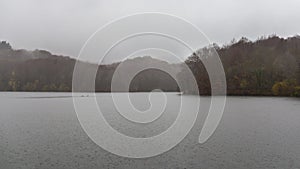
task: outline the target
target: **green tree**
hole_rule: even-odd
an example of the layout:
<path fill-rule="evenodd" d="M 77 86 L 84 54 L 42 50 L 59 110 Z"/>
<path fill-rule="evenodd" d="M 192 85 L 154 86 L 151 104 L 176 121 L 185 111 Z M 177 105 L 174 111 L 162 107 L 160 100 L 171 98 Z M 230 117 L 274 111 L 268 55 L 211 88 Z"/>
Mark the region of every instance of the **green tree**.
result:
<path fill-rule="evenodd" d="M 242 79 L 240 83 L 240 87 L 243 89 L 246 89 L 248 85 L 248 83 L 246 79 Z"/>
<path fill-rule="evenodd" d="M 23 90 L 28 91 L 34 91 L 38 90 L 38 88 L 39 80 L 35 80 L 34 82 L 27 82 L 25 86 L 24 84 Z"/>
<path fill-rule="evenodd" d="M 57 87 L 56 84 L 52 83 L 48 85 L 44 85 L 42 88 L 43 91 L 57 91 Z"/>
<path fill-rule="evenodd" d="M 59 85 L 58 90 L 61 91 L 70 91 L 70 87 L 69 87 L 64 83 L 63 83 Z"/>
<path fill-rule="evenodd" d="M 300 97 L 300 86 L 296 86 L 294 89 L 294 96 Z"/>
<path fill-rule="evenodd" d="M 296 84 L 296 80 L 294 79 L 287 79 L 289 80 L 280 81 L 282 82 L 277 82 L 273 85 L 272 90 L 272 91 L 274 95 L 283 96 L 291 96 L 295 95 L 295 93 L 297 89 Z"/>
<path fill-rule="evenodd" d="M 263 69 L 261 68 L 256 70 L 255 69 L 255 73 L 256 85 L 259 90 L 263 87 Z"/>
<path fill-rule="evenodd" d="M 10 80 L 9 80 L 8 84 L 11 90 L 13 91 L 17 91 L 17 90 L 20 85 L 19 86 L 19 81 L 17 80 L 15 71 L 12 71 Z"/>

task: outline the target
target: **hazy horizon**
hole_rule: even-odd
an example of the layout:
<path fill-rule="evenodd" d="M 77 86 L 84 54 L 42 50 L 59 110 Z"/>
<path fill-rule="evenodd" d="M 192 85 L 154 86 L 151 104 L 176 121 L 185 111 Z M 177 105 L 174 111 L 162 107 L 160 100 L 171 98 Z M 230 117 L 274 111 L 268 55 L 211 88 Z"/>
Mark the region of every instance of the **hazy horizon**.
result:
<path fill-rule="evenodd" d="M 29 0 L 23 1 L 9 0 L 0 0 L 0 17 L 1 21 L 0 34 L 0 40 L 6 40 L 16 49 L 23 49 L 32 50 L 39 49 L 49 51 L 54 54 L 68 56 L 73 58 L 77 57 L 82 46 L 91 35 L 100 27 L 111 21 L 127 15 L 143 12 L 158 12 L 165 13 L 181 17 L 194 24 L 204 32 L 212 43 L 216 43 L 221 46 L 230 42 L 233 38 L 238 39 L 242 37 L 246 37 L 253 41 L 261 36 L 275 34 L 281 37 L 293 36 L 300 33 L 300 28 L 298 7 L 300 6 L 300 1 L 292 0 L 281 2 L 275 2 L 270 0 L 264 1 L 216 1 L 189 1 L 173 3 L 170 1 L 143 1 L 133 0 L 128 2 L 109 1 L 105 0 L 101 1 L 92 0 L 83 2 L 67 0 L 62 2 L 57 0 L 51 1 L 43 1 Z"/>
<path fill-rule="evenodd" d="M 113 59 L 102 62 L 103 65 L 110 64 L 112 64 L 122 62 L 126 60 L 130 60 L 136 58 L 144 58 L 149 57 L 153 59 L 157 59 L 163 61 L 165 61 L 172 64 L 173 63 L 180 63 L 183 61 L 176 59 L 174 59 L 172 53 L 168 53 L 163 51 L 165 50 L 160 50 L 149 48 L 150 49 L 146 49 L 138 51 L 130 55 L 125 58 L 121 58 Z M 252 42 L 254 42 L 253 43 L 261 38 L 267 39 L 273 36 L 274 36 L 285 39 L 297 36 L 298 38 L 300 35 L 296 34 L 292 36 L 287 36 L 283 37 L 276 34 L 268 35 L 262 35 L 253 40 L 248 38 L 248 37 L 243 36 L 239 39 L 235 38 L 232 38 L 231 41 L 226 43 L 222 44 L 217 44 L 220 48 L 225 47 L 226 49 L 226 45 L 232 45 L 232 43 L 236 43 L 237 42 L 242 38 L 246 38 Z M 51 53 L 53 55 L 55 55 L 65 57 L 69 57 L 73 59 L 78 59 L 76 54 L 76 56 L 67 55 L 62 53 L 57 54 L 52 52 L 46 49 L 41 49 L 37 48 L 33 49 L 17 48 L 12 44 L 11 44 L 9 40 L 1 39 L 0 38 L 0 42 L 3 41 L 10 44 L 12 48 L 12 49 L 17 50 L 27 50 L 27 51 L 44 50 Z M 86 60 L 81 60 L 88 63 L 97 63 L 97 62 Z M 187 58 L 192 55 L 192 53 L 189 55 L 184 55 L 183 57 Z M 212 44 L 215 43 L 216 42 L 212 42 Z M 208 46 L 204 46 L 202 47 L 206 47 Z"/>

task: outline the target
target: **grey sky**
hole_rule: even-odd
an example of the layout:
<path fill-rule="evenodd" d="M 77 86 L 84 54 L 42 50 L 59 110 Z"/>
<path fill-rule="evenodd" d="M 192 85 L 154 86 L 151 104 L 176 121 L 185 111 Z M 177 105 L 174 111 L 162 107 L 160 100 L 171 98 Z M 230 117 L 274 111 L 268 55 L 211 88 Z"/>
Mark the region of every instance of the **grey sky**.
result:
<path fill-rule="evenodd" d="M 218 1 L 214 0 L 186 0 L 182 1 L 166 0 L 118 0 L 84 0 L 80 1 L 72 0 L 0 0 L 0 40 L 7 40 L 16 48 L 23 48 L 31 50 L 36 49 L 46 49 L 53 53 L 73 56 L 77 56 L 81 47 L 90 35 L 101 26 L 110 21 L 126 15 L 142 12 L 161 12 L 176 15 L 184 18 L 198 26 L 209 38 L 213 42 L 220 44 L 228 43 L 232 38 L 238 38 L 245 36 L 253 40 L 262 35 L 269 35 L 275 33 L 281 36 L 292 36 L 300 33 L 300 0 L 286 0 L 282 1 L 268 0 L 222 0 Z"/>

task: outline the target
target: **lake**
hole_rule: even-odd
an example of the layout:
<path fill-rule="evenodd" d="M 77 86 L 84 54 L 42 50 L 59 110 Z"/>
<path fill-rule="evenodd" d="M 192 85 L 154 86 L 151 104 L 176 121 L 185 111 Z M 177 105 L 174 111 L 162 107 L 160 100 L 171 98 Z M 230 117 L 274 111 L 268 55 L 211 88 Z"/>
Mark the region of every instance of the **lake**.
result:
<path fill-rule="evenodd" d="M 71 93 L 17 93 L 1 92 L 0 97 L 0 168 L 7 169 L 15 169 L 19 168 L 30 169 L 47 169 L 51 168 L 60 169 L 69 169 L 80 168 L 84 169 L 109 168 L 131 169 L 136 168 L 181 168 L 203 168 L 207 169 L 214 168 L 230 169 L 257 168 L 300 169 L 300 99 L 296 98 L 274 97 L 228 97 L 223 117 L 217 129 L 211 138 L 203 144 L 198 144 L 198 138 L 206 116 L 210 101 L 210 97 L 201 97 L 201 109 L 195 124 L 189 134 L 176 147 L 165 153 L 151 158 L 139 159 L 132 159 L 118 156 L 110 153 L 98 146 L 89 138 L 80 125 L 75 112 Z M 130 123 L 117 113 L 109 97 L 110 93 L 100 93 L 95 96 L 99 105 L 104 105 L 103 114 L 112 127 L 120 132 L 133 137 L 148 137 L 159 134 L 168 128 L 177 117 L 176 112 L 180 95 L 174 93 L 167 94 L 168 102 L 164 113 L 160 118 L 149 125 Z M 139 110 L 146 110 L 150 106 L 145 93 L 131 93 L 132 104 Z M 77 94 L 82 100 L 91 98 L 91 94 Z M 183 96 L 187 99 L 195 99 L 200 96 Z"/>

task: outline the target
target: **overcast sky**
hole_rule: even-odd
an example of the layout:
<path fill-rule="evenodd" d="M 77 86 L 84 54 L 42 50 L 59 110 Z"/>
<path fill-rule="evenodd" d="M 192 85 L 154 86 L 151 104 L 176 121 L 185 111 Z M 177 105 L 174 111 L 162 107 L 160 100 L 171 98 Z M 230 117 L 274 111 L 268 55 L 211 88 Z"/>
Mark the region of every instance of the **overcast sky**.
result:
<path fill-rule="evenodd" d="M 114 19 L 127 15 L 142 12 L 161 12 L 176 15 L 184 18 L 198 26 L 209 38 L 213 42 L 220 44 L 228 43 L 233 38 L 239 38 L 244 35 L 253 41 L 262 35 L 269 35 L 275 33 L 281 36 L 292 36 L 300 33 L 300 0 L 247 0 L 222 0 L 218 1 L 214 0 L 184 0 L 180 1 L 170 0 L 86 0 L 79 1 L 73 0 L 0 0 L 0 40 L 6 40 L 10 42 L 14 48 L 23 48 L 31 50 L 37 49 L 46 49 L 53 53 L 73 56 L 77 56 L 81 47 L 90 35 L 106 23 Z"/>

